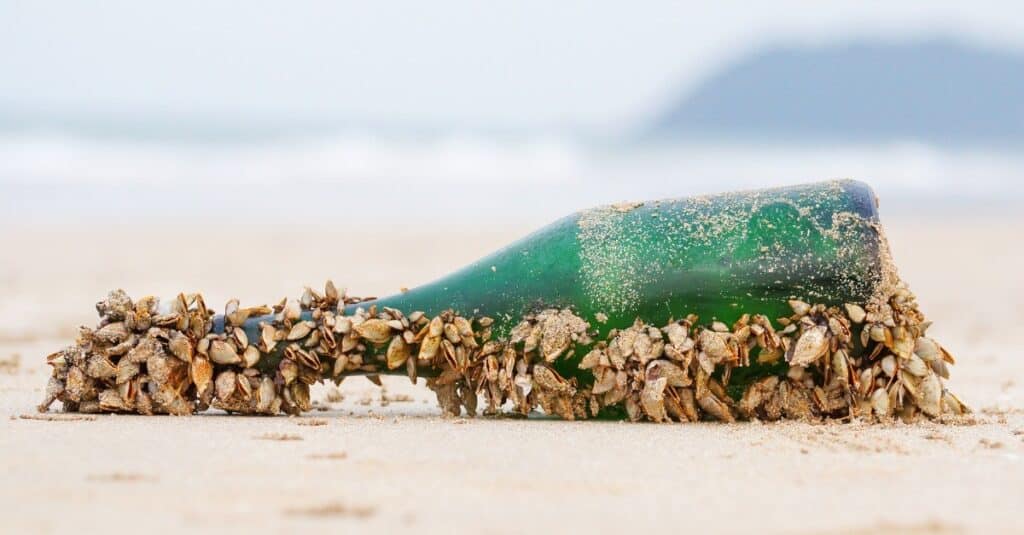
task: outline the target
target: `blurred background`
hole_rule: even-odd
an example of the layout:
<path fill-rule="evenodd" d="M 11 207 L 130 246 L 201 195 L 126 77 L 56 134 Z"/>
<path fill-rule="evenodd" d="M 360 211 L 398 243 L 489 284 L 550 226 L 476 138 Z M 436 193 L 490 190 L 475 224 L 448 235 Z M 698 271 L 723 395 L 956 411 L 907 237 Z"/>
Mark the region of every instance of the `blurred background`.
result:
<path fill-rule="evenodd" d="M 55 289 L 53 300 L 79 294 L 89 304 L 109 287 L 128 285 L 138 293 L 190 288 L 267 300 L 330 276 L 348 279 L 356 293 L 380 294 L 424 282 L 569 212 L 601 203 L 658 198 L 849 177 L 869 182 L 879 194 L 885 221 L 969 221 L 1014 213 L 1021 207 L 1024 127 L 1024 18 L 1013 1 L 692 3 L 550 2 L 436 2 L 192 2 L 0 2 L 0 207 L 7 261 L 0 310 L 31 324 L 58 304 L 41 297 L 37 285 Z"/>
<path fill-rule="evenodd" d="M 513 219 L 542 222 L 581 207 L 625 198 L 640 199 L 843 177 L 869 180 L 885 201 L 918 208 L 922 199 L 946 204 L 941 210 L 962 210 L 966 200 L 1000 206 L 1018 203 L 1024 132 L 1024 21 L 1016 2 L 723 2 L 719 3 L 519 2 L 503 4 L 443 1 L 425 2 L 233 2 L 0 2 L 0 194 L 3 217 L 22 222 L 180 218 L 196 221 L 266 218 L 335 224 L 379 215 L 386 206 L 390 221 Z"/>

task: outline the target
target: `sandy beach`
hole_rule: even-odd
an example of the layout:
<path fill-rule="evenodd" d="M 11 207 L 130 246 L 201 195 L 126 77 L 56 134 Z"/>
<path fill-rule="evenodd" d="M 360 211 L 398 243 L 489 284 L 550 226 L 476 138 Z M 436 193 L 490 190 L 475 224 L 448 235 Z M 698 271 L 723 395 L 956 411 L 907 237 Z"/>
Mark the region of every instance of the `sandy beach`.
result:
<path fill-rule="evenodd" d="M 137 295 L 202 291 L 210 304 L 235 296 L 249 304 L 272 302 L 330 278 L 354 294 L 381 295 L 426 282 L 529 232 L 536 224 L 444 229 L 409 227 L 353 233 L 342 228 L 227 224 L 208 227 L 127 222 L 120 226 L 10 226 L 0 237 L 5 259 L 0 268 L 0 457 L 2 528 L 7 533 L 108 532 L 292 532 L 305 529 L 509 533 L 564 530 L 595 533 L 694 531 L 785 533 L 909 533 L 1023 532 L 1024 526 L 1012 515 L 1024 498 L 1024 368 L 1017 321 L 1024 321 L 1024 256 L 1017 244 L 1023 219 L 993 216 L 989 219 L 891 218 L 882 210 L 897 265 L 935 326 L 930 331 L 959 359 L 948 385 L 975 410 L 974 421 L 962 426 L 928 422 L 895 425 L 776 423 L 654 425 L 611 422 L 566 422 L 544 419 L 442 419 L 430 391 L 403 378 L 385 378 L 385 390 L 359 378 L 313 391 L 318 410 L 302 417 L 227 417 L 214 411 L 194 418 L 36 414 L 48 373 L 42 358 L 71 341 L 79 324 L 95 324 L 93 303 L 115 286 Z M 445 232 L 459 236 L 456 248 L 439 242 Z"/>

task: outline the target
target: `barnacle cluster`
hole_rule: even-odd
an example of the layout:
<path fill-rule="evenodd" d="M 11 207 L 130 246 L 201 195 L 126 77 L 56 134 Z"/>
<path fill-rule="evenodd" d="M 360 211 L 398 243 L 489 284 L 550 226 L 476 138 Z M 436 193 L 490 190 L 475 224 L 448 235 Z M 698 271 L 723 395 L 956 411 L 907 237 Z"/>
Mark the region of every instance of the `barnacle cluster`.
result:
<path fill-rule="evenodd" d="M 926 334 L 928 325 L 909 290 L 900 283 L 887 298 L 837 308 L 791 300 L 792 316 L 772 320 L 763 315 L 744 314 L 730 326 L 720 321 L 701 323 L 693 314 L 657 327 L 638 319 L 629 327 L 610 330 L 605 340 L 596 341 L 590 323 L 569 309 L 546 309 L 524 316 L 506 337 L 494 338 L 492 318 L 468 318 L 447 310 L 431 318 L 419 311 L 408 313 L 349 297 L 328 281 L 322 294 L 308 288 L 298 300 L 283 300 L 275 306 L 241 307 L 237 299 L 227 302 L 221 321 L 198 294 L 182 294 L 167 302 L 149 296 L 135 301 L 118 289 L 96 305 L 101 321 L 95 329 L 82 328 L 75 344 L 46 358 L 53 370 L 40 411 L 60 400 L 65 411 L 187 415 L 215 408 L 236 414 L 297 414 L 311 409 L 309 385 L 359 374 L 378 382 L 380 373 L 405 373 L 414 382 L 423 375 L 446 415 L 474 414 L 482 397 L 484 415 L 528 414 L 536 409 L 567 419 L 623 415 L 634 421 L 683 422 L 703 420 L 863 418 L 881 421 L 965 414 L 969 409 L 942 385 L 954 358 Z"/>

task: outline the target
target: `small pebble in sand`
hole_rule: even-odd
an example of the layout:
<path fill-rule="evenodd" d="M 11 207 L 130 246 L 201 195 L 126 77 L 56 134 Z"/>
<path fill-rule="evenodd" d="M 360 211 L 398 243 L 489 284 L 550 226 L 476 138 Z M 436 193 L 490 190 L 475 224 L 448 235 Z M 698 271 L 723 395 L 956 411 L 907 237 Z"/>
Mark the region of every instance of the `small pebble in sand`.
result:
<path fill-rule="evenodd" d="M 112 472 L 113 473 L 101 474 L 93 474 L 88 476 L 86 480 L 100 482 L 107 482 L 124 483 L 139 482 L 156 481 L 156 477 L 148 475 L 134 473 Z"/>
<path fill-rule="evenodd" d="M 16 353 L 4 358 L 0 358 L 0 373 L 14 375 L 20 370 L 20 355 Z"/>
<path fill-rule="evenodd" d="M 264 433 L 253 438 L 259 440 L 282 441 L 300 441 L 304 439 L 301 436 L 293 434 L 281 433 Z"/>
<path fill-rule="evenodd" d="M 338 502 L 332 502 L 324 504 L 306 507 L 301 507 L 285 509 L 284 514 L 291 516 L 320 517 L 341 517 L 364 518 L 372 516 L 376 511 L 375 507 L 367 506 L 351 506 Z"/>
<path fill-rule="evenodd" d="M 344 396 L 338 388 L 333 387 L 327 390 L 325 398 L 328 403 L 339 403 L 344 400 Z"/>
<path fill-rule="evenodd" d="M 402 403 L 411 402 L 414 400 L 411 396 L 404 394 L 392 394 L 382 393 L 382 402 L 393 403 Z"/>
<path fill-rule="evenodd" d="M 999 449 L 1004 446 L 1002 442 L 994 440 L 990 440 L 986 438 L 979 439 L 979 445 L 986 448 L 991 449 Z"/>
<path fill-rule="evenodd" d="M 308 455 L 308 458 L 318 460 L 342 460 L 347 459 L 347 453 L 342 451 L 336 452 L 322 453 L 316 454 L 312 454 Z"/>

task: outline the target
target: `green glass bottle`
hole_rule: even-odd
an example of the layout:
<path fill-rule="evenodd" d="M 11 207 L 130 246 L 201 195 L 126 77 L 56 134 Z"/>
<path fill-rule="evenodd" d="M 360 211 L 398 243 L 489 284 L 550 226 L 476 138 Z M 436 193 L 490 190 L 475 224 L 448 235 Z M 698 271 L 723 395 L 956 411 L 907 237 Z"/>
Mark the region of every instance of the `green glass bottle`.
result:
<path fill-rule="evenodd" d="M 322 295 L 308 289 L 301 299 L 270 307 L 239 308 L 237 301 L 228 303 L 225 315 L 213 317 L 199 295 L 181 295 L 168 305 L 150 296 L 134 302 L 119 290 L 97 305 L 102 320 L 96 330 L 83 330 L 77 344 L 50 357 L 55 370 L 44 406 L 58 399 L 74 410 L 191 413 L 212 406 L 233 412 L 264 414 L 310 410 L 309 386 L 321 380 L 387 373 L 427 377 L 446 413 L 475 412 L 478 395 L 487 399 L 488 413 L 497 414 L 509 400 L 520 415 L 538 407 L 566 418 L 617 415 L 661 421 L 674 420 L 842 416 L 923 412 L 933 418 L 947 409 L 962 414 L 964 406 L 941 387 L 953 357 L 925 335 L 928 323 L 893 268 L 879 224 L 876 198 L 866 184 L 845 180 L 791 187 L 600 207 L 572 214 L 442 279 L 402 293 L 370 301 L 346 298 L 329 283 Z"/>
<path fill-rule="evenodd" d="M 657 324 L 693 313 L 707 320 L 733 321 L 744 311 L 756 311 L 774 317 L 788 314 L 787 300 L 796 298 L 828 304 L 866 301 L 882 281 L 882 244 L 879 232 L 876 198 L 868 185 L 850 179 L 791 187 L 607 206 L 574 213 L 438 281 L 369 303 L 408 311 L 423 310 L 429 317 L 449 308 L 465 316 L 488 316 L 496 319 L 495 334 L 504 335 L 526 313 L 541 307 L 570 307 L 588 319 L 599 313 L 609 318 L 600 327 L 601 331 L 628 326 L 638 317 Z"/>

